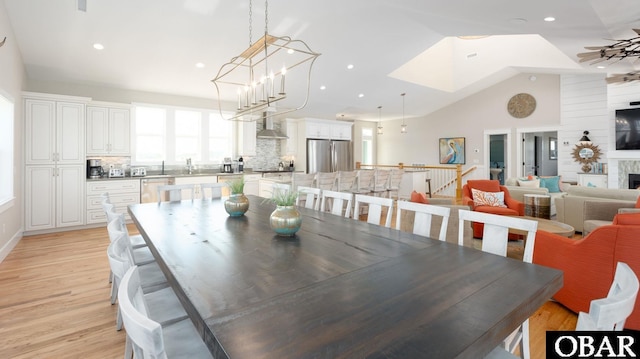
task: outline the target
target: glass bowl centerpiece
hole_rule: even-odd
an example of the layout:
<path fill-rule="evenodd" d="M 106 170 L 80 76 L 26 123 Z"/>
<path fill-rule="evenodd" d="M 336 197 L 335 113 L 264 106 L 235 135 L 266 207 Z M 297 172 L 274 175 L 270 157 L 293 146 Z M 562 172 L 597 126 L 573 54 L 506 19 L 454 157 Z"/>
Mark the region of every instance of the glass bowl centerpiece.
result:
<path fill-rule="evenodd" d="M 231 193 L 229 198 L 225 200 L 224 205 L 226 212 L 232 217 L 236 217 L 243 216 L 245 212 L 249 209 L 249 201 L 247 197 L 243 193 L 245 181 L 243 176 L 242 176 L 227 183 Z"/>

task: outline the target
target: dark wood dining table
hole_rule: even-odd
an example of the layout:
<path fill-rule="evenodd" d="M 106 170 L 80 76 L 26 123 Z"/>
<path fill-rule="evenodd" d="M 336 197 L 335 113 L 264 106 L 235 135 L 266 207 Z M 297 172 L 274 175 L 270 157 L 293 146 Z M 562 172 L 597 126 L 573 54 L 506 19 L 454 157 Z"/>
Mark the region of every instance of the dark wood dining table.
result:
<path fill-rule="evenodd" d="M 275 206 L 256 196 L 249 196 L 250 208 L 243 217 L 228 217 L 221 199 L 139 204 L 129 206 L 129 213 L 215 358 L 479 358 L 487 354 L 562 287 L 562 271 L 490 254 L 474 249 L 304 208 L 299 209 L 303 219 L 301 228 L 295 237 L 277 237 L 269 226 L 269 217 Z"/>

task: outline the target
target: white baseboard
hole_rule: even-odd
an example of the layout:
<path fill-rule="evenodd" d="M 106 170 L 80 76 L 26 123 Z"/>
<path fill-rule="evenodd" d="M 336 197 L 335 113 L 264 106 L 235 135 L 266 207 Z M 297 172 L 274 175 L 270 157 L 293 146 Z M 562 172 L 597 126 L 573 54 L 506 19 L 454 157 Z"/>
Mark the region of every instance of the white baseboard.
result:
<path fill-rule="evenodd" d="M 0 263 L 3 263 L 2 262 L 19 242 L 23 235 L 23 231 L 21 228 L 4 246 L 0 248 Z"/>

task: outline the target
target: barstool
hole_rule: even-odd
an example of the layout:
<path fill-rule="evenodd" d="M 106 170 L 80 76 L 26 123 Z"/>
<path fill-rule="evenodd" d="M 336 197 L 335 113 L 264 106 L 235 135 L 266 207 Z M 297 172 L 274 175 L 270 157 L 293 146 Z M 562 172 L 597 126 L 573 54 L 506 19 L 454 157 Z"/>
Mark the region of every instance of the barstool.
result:
<path fill-rule="evenodd" d="M 426 194 L 428 194 L 429 198 L 432 198 L 431 187 L 431 182 L 430 184 L 431 179 L 429 178 L 428 178 L 425 180 L 428 187 L 428 191 L 426 191 Z"/>

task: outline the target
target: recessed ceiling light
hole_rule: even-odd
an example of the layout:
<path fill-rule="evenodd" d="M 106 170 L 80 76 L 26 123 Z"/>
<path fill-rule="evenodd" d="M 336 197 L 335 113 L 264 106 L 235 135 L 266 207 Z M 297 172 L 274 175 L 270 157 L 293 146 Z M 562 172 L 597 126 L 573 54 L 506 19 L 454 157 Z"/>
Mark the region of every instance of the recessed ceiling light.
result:
<path fill-rule="evenodd" d="M 600 69 L 604 69 L 607 67 L 603 65 L 598 65 L 597 68 Z"/>
<path fill-rule="evenodd" d="M 288 49 L 287 52 L 289 54 L 293 54 L 295 51 L 292 49 Z"/>
<path fill-rule="evenodd" d="M 347 64 L 347 69 L 351 70 L 352 68 L 353 70 L 354 66 L 353 64 L 349 64 L 348 66 Z"/>
<path fill-rule="evenodd" d="M 545 17 L 544 20 L 544 21 L 548 22 L 552 22 L 556 20 L 556 18 L 551 16 L 547 16 L 549 17 Z"/>
<path fill-rule="evenodd" d="M 363 98 L 364 96 L 363 92 L 362 94 L 361 92 L 358 96 L 359 98 Z"/>
<path fill-rule="evenodd" d="M 199 62 L 194 65 L 198 68 L 204 68 L 205 66 L 205 64 L 201 62 Z"/>
<path fill-rule="evenodd" d="M 94 43 L 93 46 L 94 49 L 99 50 L 103 50 L 104 48 L 104 46 L 102 44 L 98 43 Z"/>
<path fill-rule="evenodd" d="M 327 86 L 324 85 L 320 86 L 321 91 L 322 90 L 325 90 L 327 88 L 325 87 Z"/>

